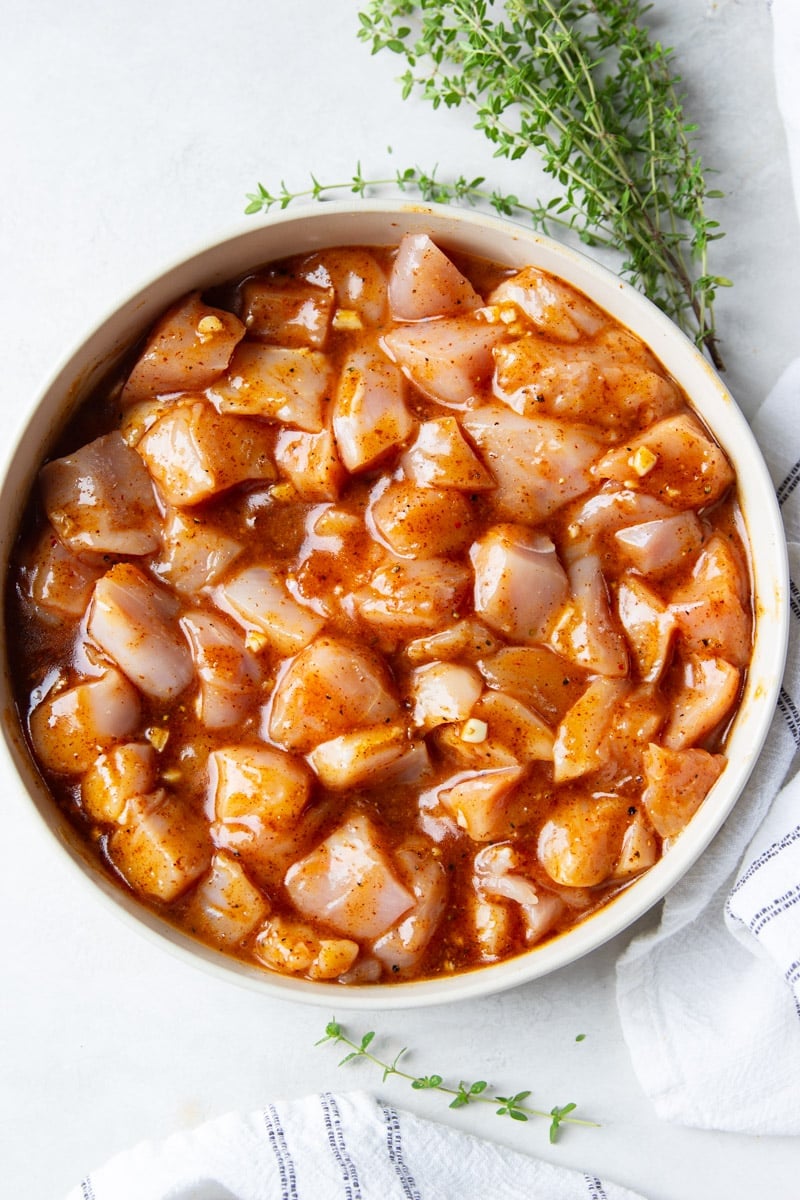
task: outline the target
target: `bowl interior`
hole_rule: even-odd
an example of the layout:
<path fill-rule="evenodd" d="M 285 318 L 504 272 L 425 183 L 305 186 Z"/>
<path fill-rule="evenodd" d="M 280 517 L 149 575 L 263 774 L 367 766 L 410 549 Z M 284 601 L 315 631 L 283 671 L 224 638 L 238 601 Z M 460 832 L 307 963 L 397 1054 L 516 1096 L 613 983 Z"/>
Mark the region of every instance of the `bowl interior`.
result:
<path fill-rule="evenodd" d="M 275 995 L 337 1008 L 394 1008 L 439 1003 L 497 991 L 539 977 L 584 955 L 624 929 L 658 901 L 703 852 L 731 810 L 754 768 L 774 711 L 785 658 L 788 624 L 786 547 L 774 488 L 747 422 L 712 367 L 666 317 L 628 285 L 584 255 L 516 225 L 492 217 L 434 206 L 364 202 L 355 207 L 331 204 L 284 213 L 196 253 L 174 265 L 123 303 L 84 340 L 45 387 L 16 446 L 9 452 L 1 493 L 0 562 L 4 575 L 22 509 L 41 462 L 60 427 L 102 376 L 170 303 L 187 291 L 216 285 L 270 260 L 336 245 L 392 245 L 408 232 L 427 232 L 444 247 L 516 267 L 532 264 L 565 279 L 643 339 L 681 387 L 728 455 L 736 471 L 751 560 L 756 621 L 753 655 L 742 702 L 727 742 L 728 767 L 687 828 L 661 860 L 604 908 L 570 931 L 514 959 L 449 978 L 347 989 L 275 975 L 226 957 L 186 937 L 112 884 L 91 860 L 52 801 L 27 752 L 14 708 L 5 649 L 11 632 L 3 626 L 2 705 L 6 776 L 18 778 L 20 793 L 32 800 L 42 828 L 56 839 L 79 872 L 124 917 L 193 964 L 200 963 L 221 976 Z"/>

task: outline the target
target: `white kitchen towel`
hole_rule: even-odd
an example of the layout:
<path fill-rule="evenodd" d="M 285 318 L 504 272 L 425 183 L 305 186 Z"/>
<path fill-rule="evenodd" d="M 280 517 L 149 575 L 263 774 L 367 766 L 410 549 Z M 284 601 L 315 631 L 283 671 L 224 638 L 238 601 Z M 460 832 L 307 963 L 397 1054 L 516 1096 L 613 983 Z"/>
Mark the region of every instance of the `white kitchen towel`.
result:
<path fill-rule="evenodd" d="M 618 962 L 617 991 L 622 1026 L 638 1078 L 661 1117 L 688 1125 L 753 1133 L 800 1134 L 800 776 L 797 772 L 800 747 L 800 404 L 800 358 L 788 367 L 755 417 L 752 427 L 772 473 L 789 543 L 791 630 L 787 667 L 768 741 L 747 790 L 715 843 L 666 900 L 659 929 L 635 940 Z M 796 198 L 800 210 L 800 8 L 796 0 L 772 0 L 777 92 L 789 143 Z"/>
<path fill-rule="evenodd" d="M 280 1103 L 246 1114 L 228 1114 L 189 1132 L 175 1134 L 160 1142 L 145 1142 L 113 1158 L 72 1190 L 66 1200 L 325 1200 L 329 1197 L 348 1197 L 352 1200 L 462 1200 L 466 1197 L 487 1196 L 513 1200 L 642 1200 L 641 1194 L 604 1182 L 595 1176 L 555 1166 L 381 1104 L 364 1093 L 326 1094 Z"/>

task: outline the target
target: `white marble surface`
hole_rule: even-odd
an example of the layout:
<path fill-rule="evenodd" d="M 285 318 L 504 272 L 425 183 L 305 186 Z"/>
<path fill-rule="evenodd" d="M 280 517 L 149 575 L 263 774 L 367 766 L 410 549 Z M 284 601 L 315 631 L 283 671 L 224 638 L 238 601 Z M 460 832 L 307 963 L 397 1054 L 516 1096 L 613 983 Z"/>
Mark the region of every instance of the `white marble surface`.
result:
<path fill-rule="evenodd" d="M 620 1034 L 614 1000 L 614 961 L 630 934 L 548 979 L 485 1001 L 351 1021 L 360 1030 L 376 1024 L 393 1050 L 408 1044 L 417 1069 L 490 1078 L 500 1089 L 530 1087 L 547 1106 L 573 1099 L 603 1126 L 572 1133 L 550 1148 L 544 1127 L 504 1124 L 483 1112 L 451 1112 L 435 1099 L 356 1068 L 339 1069 L 335 1050 L 313 1047 L 330 1013 L 259 996 L 206 977 L 135 934 L 101 906 L 42 836 L 10 782 L 3 781 L 1 888 L 3 974 L 0 1037 L 0 1192 L 26 1200 L 53 1200 L 109 1155 L 144 1137 L 160 1137 L 224 1111 L 324 1089 L 366 1088 L 400 1105 L 561 1163 L 603 1174 L 656 1200 L 735 1200 L 758 1193 L 780 1200 L 798 1196 L 799 1146 L 788 1139 L 751 1138 L 672 1127 L 659 1122 L 637 1086 Z M 365 172 L 384 174 L 402 163 L 439 164 L 442 174 L 486 174 L 492 183 L 531 195 L 540 189 L 535 166 L 496 162 L 466 116 L 401 102 L 395 80 L 400 60 L 371 55 L 355 38 L 357 3 L 325 0 L 172 0 L 168 3 L 31 0 L 3 5 L 4 63 L 0 78 L 2 172 L 0 202 L 2 370 L 0 400 L 5 446 L 25 420 L 41 380 L 117 298 L 204 240 L 251 223 L 242 214 L 244 194 L 258 181 L 303 186 L 311 169 L 324 181 L 347 177 L 359 157 Z M 656 0 L 651 16 L 663 41 L 675 47 L 691 107 L 703 130 L 702 150 L 727 195 L 717 214 L 727 231 L 713 264 L 737 285 L 722 295 L 718 316 L 729 386 L 749 414 L 799 348 L 794 289 L 800 268 L 800 243 L 772 83 L 770 17 L 764 0 Z"/>

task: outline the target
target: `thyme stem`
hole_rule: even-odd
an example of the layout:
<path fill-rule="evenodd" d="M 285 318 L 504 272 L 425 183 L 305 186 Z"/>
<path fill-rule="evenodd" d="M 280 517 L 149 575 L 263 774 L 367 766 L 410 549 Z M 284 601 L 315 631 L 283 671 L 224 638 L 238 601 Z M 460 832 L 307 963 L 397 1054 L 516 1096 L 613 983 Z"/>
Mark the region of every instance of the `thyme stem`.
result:
<path fill-rule="evenodd" d="M 418 189 L 425 199 L 489 203 L 502 215 L 524 216 L 545 233 L 553 226 L 572 231 L 587 245 L 620 249 L 625 257 L 620 270 L 688 333 L 718 367 L 722 367 L 713 313 L 716 290 L 731 283 L 708 270 L 708 244 L 722 236 L 718 222 L 706 216 L 706 202 L 721 195 L 707 188 L 694 146 L 695 127 L 685 120 L 672 63 L 673 52 L 652 38 L 643 21 L 650 8 L 643 0 L 370 0 L 359 14 L 359 36 L 376 53 L 387 50 L 404 58 L 408 68 L 401 77 L 403 98 L 415 92 L 435 108 L 468 108 L 498 156 L 516 160 L 533 150 L 562 193 L 549 200 L 532 200 L 483 188 L 486 179 L 443 181 L 420 167 L 400 169 L 393 179 L 365 180 L 359 167 L 351 181 L 323 186 L 312 176 L 312 188 L 292 192 L 283 184 L 275 196 L 262 185 L 248 196 L 247 212 L 257 212 L 304 197 L 319 198 L 345 188 L 363 196 L 368 189 L 391 186 Z"/>
<path fill-rule="evenodd" d="M 460 1081 L 457 1087 L 447 1084 L 439 1074 L 416 1075 L 399 1067 L 398 1063 L 408 1051 L 402 1048 L 390 1062 L 384 1061 L 370 1049 L 375 1036 L 374 1032 L 365 1033 L 358 1041 L 354 1040 L 338 1022 L 331 1020 L 326 1027 L 325 1034 L 316 1044 L 320 1045 L 330 1042 L 348 1047 L 348 1052 L 341 1061 L 340 1066 L 358 1059 L 367 1060 L 382 1071 L 383 1081 L 392 1076 L 404 1079 L 416 1090 L 431 1090 L 452 1098 L 449 1107 L 456 1109 L 471 1103 L 481 1103 L 493 1106 L 497 1115 L 525 1123 L 531 1117 L 542 1118 L 549 1121 L 549 1135 L 551 1143 L 555 1143 L 562 1125 L 567 1124 L 589 1127 L 598 1127 L 596 1122 L 572 1116 L 576 1107 L 574 1103 L 554 1107 L 548 1111 L 533 1107 L 527 1103 L 530 1091 L 526 1090 L 507 1096 L 492 1094 L 486 1081 L 480 1080 L 472 1082 Z"/>

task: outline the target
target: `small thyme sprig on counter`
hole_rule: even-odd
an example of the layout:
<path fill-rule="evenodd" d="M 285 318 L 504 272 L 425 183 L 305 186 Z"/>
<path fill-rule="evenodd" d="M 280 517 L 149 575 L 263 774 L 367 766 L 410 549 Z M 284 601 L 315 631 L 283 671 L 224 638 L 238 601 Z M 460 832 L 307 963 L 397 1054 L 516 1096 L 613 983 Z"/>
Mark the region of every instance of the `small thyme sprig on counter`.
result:
<path fill-rule="evenodd" d="M 355 1041 L 340 1023 L 332 1019 L 326 1026 L 325 1035 L 315 1045 L 322 1045 L 330 1042 L 348 1047 L 348 1052 L 340 1062 L 340 1066 L 359 1059 L 367 1060 L 381 1070 L 383 1081 L 392 1076 L 405 1079 L 414 1090 L 431 1090 L 451 1098 L 449 1107 L 455 1110 L 476 1102 L 493 1106 L 497 1116 L 506 1116 L 518 1122 L 527 1122 L 532 1116 L 549 1120 L 549 1138 L 551 1143 L 556 1143 L 562 1124 L 571 1124 L 597 1128 L 597 1123 L 572 1116 L 576 1108 L 575 1102 L 555 1107 L 547 1111 L 534 1108 L 525 1103 L 532 1094 L 528 1089 L 506 1096 L 490 1093 L 488 1082 L 481 1080 L 472 1082 L 460 1081 L 456 1087 L 446 1084 L 440 1074 L 415 1075 L 400 1068 L 397 1064 L 408 1053 L 407 1048 L 401 1049 L 390 1062 L 382 1060 L 370 1049 L 375 1037 L 375 1032 L 368 1032 Z"/>
<path fill-rule="evenodd" d="M 247 213 L 261 212 L 301 197 L 319 199 L 344 188 L 362 196 L 369 190 L 391 185 L 418 190 L 425 200 L 487 202 L 505 216 L 523 216 L 546 233 L 553 226 L 571 229 L 585 244 L 623 252 L 622 273 L 680 325 L 721 367 L 713 314 L 715 291 L 731 282 L 708 271 L 708 245 L 723 235 L 717 222 L 706 214 L 706 202 L 721 195 L 706 186 L 701 161 L 695 150 L 696 127 L 685 119 L 671 52 L 652 37 L 642 21 L 650 6 L 640 0 L 371 0 L 360 14 L 358 35 L 376 54 L 384 50 L 403 56 L 408 67 L 401 77 L 403 99 L 415 93 L 435 107 L 471 109 L 476 125 L 494 146 L 494 156 L 518 160 L 533 150 L 561 193 L 544 203 L 483 189 L 484 179 L 437 181 L 435 172 L 405 167 L 390 179 L 364 179 L 359 168 L 350 181 L 322 186 L 313 175 L 311 188 L 292 193 L 283 183 L 275 196 L 261 184 L 248 197 Z"/>

